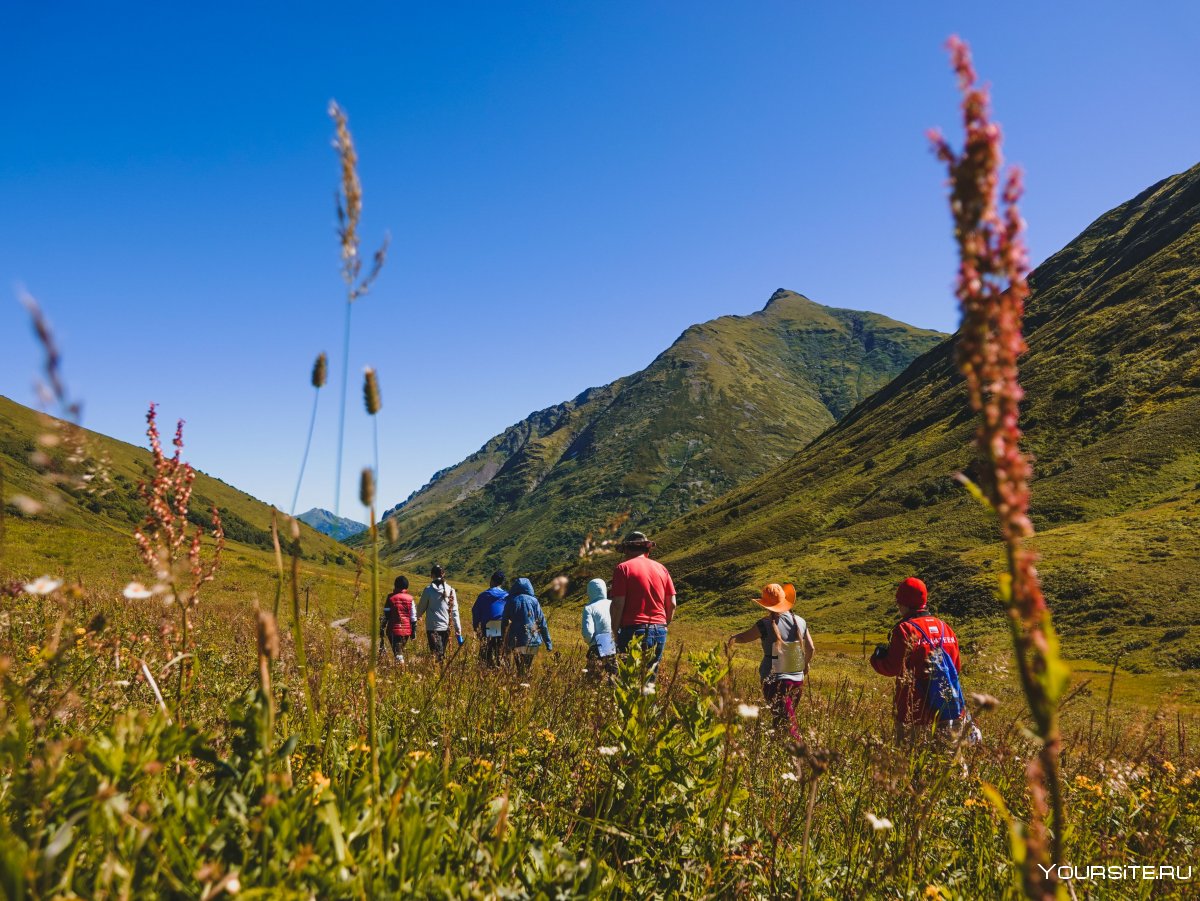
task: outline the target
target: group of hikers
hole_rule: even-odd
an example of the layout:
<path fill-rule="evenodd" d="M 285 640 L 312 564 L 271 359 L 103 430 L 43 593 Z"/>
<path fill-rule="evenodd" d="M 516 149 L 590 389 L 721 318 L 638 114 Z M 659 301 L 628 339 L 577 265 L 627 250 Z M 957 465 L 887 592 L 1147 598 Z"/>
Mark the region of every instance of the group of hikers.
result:
<path fill-rule="evenodd" d="M 951 627 L 929 611 L 927 586 L 918 578 L 911 577 L 900 582 L 894 597 L 900 616 L 886 645 L 877 645 L 869 661 L 877 674 L 895 679 L 894 716 L 896 741 L 904 743 L 926 733 L 973 744 L 980 736 L 966 709 L 959 675 L 962 663 L 958 639 Z M 650 556 L 656 544 L 635 530 L 617 548 L 625 558 L 615 566 L 609 587 L 602 578 L 591 579 L 587 587 L 588 598 L 582 612 L 581 633 L 587 647 L 588 671 L 599 677 L 616 675 L 618 657 L 638 641 L 651 682 L 661 661 L 678 599 L 667 567 Z M 765 614 L 747 629 L 728 638 L 727 647 L 759 641 L 763 650 L 759 670 L 764 699 L 778 722 L 786 723 L 795 735 L 797 705 L 803 694 L 815 648 L 807 622 L 795 613 L 796 591 L 792 585 L 771 583 L 753 601 Z M 481 661 L 492 669 L 511 664 L 519 674 L 527 674 L 540 649 L 554 650 L 543 609 L 529 579 L 521 577 L 507 583 L 506 574 L 498 570 L 472 606 L 471 623 Z M 439 661 L 444 661 L 452 634 L 460 647 L 465 644 L 456 591 L 446 582 L 444 567 L 433 564 L 430 583 L 415 600 L 404 575 L 397 578 L 384 607 L 379 636 L 389 641 L 396 662 L 403 663 L 406 644 L 415 636 L 418 622 L 423 616 L 429 649 Z"/>

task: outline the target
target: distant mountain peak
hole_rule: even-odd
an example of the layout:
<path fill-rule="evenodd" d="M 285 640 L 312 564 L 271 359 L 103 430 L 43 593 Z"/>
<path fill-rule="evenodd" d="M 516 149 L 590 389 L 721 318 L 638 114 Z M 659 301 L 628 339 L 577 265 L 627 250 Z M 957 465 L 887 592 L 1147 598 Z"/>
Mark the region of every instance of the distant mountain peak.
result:
<path fill-rule="evenodd" d="M 340 541 L 345 540 L 368 529 L 367 525 L 351 519 L 337 516 L 330 511 L 320 508 L 313 508 L 295 517 L 320 532 Z"/>

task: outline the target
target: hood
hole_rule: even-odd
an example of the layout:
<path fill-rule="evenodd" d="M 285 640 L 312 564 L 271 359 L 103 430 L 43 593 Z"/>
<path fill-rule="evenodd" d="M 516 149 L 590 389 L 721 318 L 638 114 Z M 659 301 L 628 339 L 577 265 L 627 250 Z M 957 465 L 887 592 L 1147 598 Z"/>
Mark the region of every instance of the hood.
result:
<path fill-rule="evenodd" d="M 589 603 L 594 603 L 598 601 L 607 599 L 607 588 L 604 579 L 596 578 L 589 582 L 587 588 Z"/>
<path fill-rule="evenodd" d="M 518 578 L 513 583 L 513 589 L 510 593 L 516 595 L 525 595 L 534 596 L 534 589 L 531 582 L 526 578 Z"/>

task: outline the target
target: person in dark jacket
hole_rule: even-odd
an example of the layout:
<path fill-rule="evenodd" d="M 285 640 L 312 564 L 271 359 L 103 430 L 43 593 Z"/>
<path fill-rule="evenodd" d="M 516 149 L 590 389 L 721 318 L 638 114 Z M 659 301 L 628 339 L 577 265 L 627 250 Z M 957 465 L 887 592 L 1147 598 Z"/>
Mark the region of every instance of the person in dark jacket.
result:
<path fill-rule="evenodd" d="M 475 601 L 472 610 L 472 625 L 478 639 L 480 660 L 489 667 L 495 668 L 500 665 L 503 648 L 502 622 L 508 594 L 504 586 L 507 576 L 501 571 L 497 571 L 491 575 L 490 588 L 480 594 Z"/>
<path fill-rule="evenodd" d="M 929 683 L 927 660 L 937 642 L 961 675 L 961 659 L 958 639 L 951 627 L 928 610 L 928 590 L 922 580 L 912 577 L 901 582 L 896 591 L 895 600 L 903 618 L 892 630 L 888 645 L 877 645 L 870 661 L 874 670 L 881 675 L 895 678 L 894 711 L 896 741 L 905 744 L 928 730 L 938 718 L 928 701 Z M 940 731 L 952 731 L 963 725 L 955 721 L 937 724 Z"/>
<path fill-rule="evenodd" d="M 553 651 L 553 646 L 544 614 L 530 581 L 524 577 L 513 581 L 505 606 L 502 621 L 502 632 L 505 648 L 513 654 L 517 672 L 522 675 L 529 671 L 533 658 L 543 645 L 549 651 Z"/>
<path fill-rule="evenodd" d="M 389 640 L 396 663 L 404 663 L 404 648 L 413 635 L 416 621 L 416 604 L 409 591 L 409 580 L 403 575 L 395 579 L 393 592 L 385 601 L 381 625 L 384 635 Z"/>

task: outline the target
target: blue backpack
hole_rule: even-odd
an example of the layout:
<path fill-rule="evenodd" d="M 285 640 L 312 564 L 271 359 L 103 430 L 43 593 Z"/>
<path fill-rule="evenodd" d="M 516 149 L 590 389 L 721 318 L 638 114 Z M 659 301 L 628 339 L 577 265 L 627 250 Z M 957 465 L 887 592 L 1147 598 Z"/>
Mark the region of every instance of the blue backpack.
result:
<path fill-rule="evenodd" d="M 930 648 L 927 658 L 927 668 L 928 684 L 925 698 L 928 708 L 936 713 L 938 719 L 943 722 L 961 718 L 965 710 L 965 701 L 957 669 L 953 661 L 943 648 L 943 639 L 940 634 L 936 645 L 922 627 L 915 620 L 910 623 L 918 630 Z"/>

